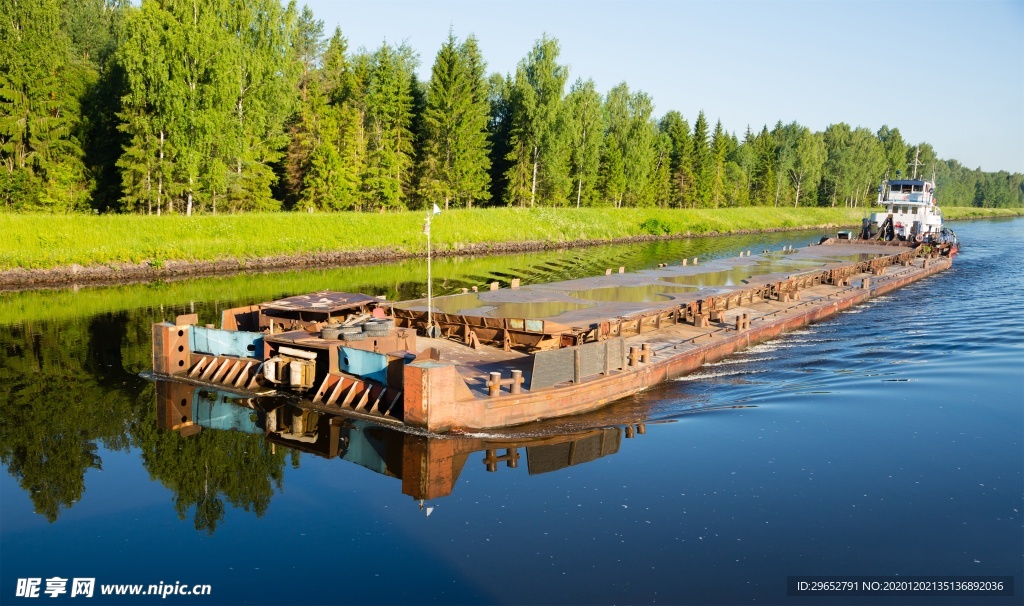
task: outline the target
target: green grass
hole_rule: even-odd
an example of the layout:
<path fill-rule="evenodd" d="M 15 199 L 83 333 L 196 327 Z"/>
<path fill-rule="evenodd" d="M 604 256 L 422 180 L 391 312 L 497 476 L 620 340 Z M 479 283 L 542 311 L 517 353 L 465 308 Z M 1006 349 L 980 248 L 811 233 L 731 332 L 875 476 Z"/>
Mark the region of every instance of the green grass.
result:
<path fill-rule="evenodd" d="M 1024 208 L 988 208 L 966 207 L 942 207 L 942 212 L 945 219 L 952 220 L 1017 217 L 1024 216 Z"/>
<path fill-rule="evenodd" d="M 232 258 L 242 260 L 291 254 L 383 250 L 409 254 L 425 251 L 422 211 L 383 214 L 365 213 L 311 214 L 273 213 L 185 217 L 181 216 L 0 214 L 0 228 L 5 244 L 0 251 L 0 270 L 16 268 L 27 269 L 146 262 L 159 266 L 169 261 L 206 261 Z M 433 242 L 436 250 L 458 251 L 472 245 L 509 242 L 540 241 L 559 243 L 580 240 L 621 238 L 640 235 L 732 233 L 768 229 L 789 229 L 859 224 L 865 210 L 838 208 L 753 208 L 739 209 L 695 210 L 629 209 L 536 209 L 500 208 L 447 211 L 433 218 Z M 988 209 L 944 208 L 947 219 L 1021 215 L 1021 209 L 1004 209 L 1000 215 Z"/>

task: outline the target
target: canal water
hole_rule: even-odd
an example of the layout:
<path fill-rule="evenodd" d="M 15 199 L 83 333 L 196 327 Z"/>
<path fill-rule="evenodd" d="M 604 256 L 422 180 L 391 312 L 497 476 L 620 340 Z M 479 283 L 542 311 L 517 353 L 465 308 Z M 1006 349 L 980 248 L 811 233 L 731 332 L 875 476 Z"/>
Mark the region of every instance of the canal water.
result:
<path fill-rule="evenodd" d="M 138 375 L 150 367 L 150 323 L 195 311 L 203 322 L 215 322 L 225 307 L 327 288 L 406 299 L 423 296 L 425 275 L 421 262 L 116 287 L 0 294 L 0 562 L 0 603 L 16 603 L 19 579 L 41 579 L 40 598 L 48 604 L 47 579 L 69 579 L 59 600 L 104 603 L 284 604 L 399 603 L 615 604 L 865 603 L 1020 604 L 1024 593 L 1024 276 L 1018 259 L 1024 247 L 1024 219 L 955 224 L 966 246 L 953 269 L 619 403 L 597 417 L 443 441 L 348 424 L 343 452 L 317 452 L 318 445 L 267 441 L 250 412 L 210 421 L 194 436 L 162 428 L 154 385 Z M 804 232 L 687 240 L 437 262 L 435 290 L 442 294 L 518 277 L 526 284 L 597 275 L 612 267 L 643 268 L 696 256 L 706 259 L 809 243 L 820 235 Z M 787 596 L 787 578 L 800 575 L 1011 576 L 1015 595 L 999 597 Z M 210 596 L 100 596 L 102 584 L 210 586 Z M 96 579 L 93 599 L 69 596 L 75 578 Z"/>

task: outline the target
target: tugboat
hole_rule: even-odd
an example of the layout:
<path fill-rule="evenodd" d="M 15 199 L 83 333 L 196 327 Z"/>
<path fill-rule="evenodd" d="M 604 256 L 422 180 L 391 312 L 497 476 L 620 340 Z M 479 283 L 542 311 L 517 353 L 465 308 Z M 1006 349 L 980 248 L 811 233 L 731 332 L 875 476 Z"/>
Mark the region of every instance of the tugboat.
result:
<path fill-rule="evenodd" d="M 943 256 L 956 256 L 960 246 L 956 235 L 952 229 L 944 227 L 941 211 L 936 204 L 934 177 L 930 180 L 917 179 L 917 162 L 915 157 L 915 170 L 912 179 L 899 179 L 901 171 L 897 171 L 897 178 L 888 180 L 879 186 L 877 204 L 886 208 L 884 212 L 873 213 L 870 218 L 863 219 L 860 237 L 864 240 L 873 239 L 883 241 L 906 241 L 929 247 Z"/>

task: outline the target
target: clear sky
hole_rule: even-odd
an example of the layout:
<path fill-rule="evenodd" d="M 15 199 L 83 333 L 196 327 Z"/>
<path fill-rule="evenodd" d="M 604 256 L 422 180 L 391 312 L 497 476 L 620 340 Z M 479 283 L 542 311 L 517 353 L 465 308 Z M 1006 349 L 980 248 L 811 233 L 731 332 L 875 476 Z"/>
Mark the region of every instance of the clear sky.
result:
<path fill-rule="evenodd" d="M 898 127 L 907 143 L 929 142 L 941 158 L 954 159 L 971 168 L 1024 172 L 1024 0 L 898 1 L 630 1 L 352 1 L 306 0 L 329 34 L 339 25 L 353 49 L 379 47 L 383 41 L 409 44 L 421 57 L 420 73 L 426 80 L 435 55 L 451 27 L 457 37 L 476 35 L 490 72 L 510 73 L 544 32 L 561 43 L 561 62 L 570 66 L 570 80 L 592 78 L 602 93 L 622 81 L 653 96 L 657 116 L 675 108 L 692 124 L 700 110 L 742 138 L 745 128 L 794 121 L 818 131 L 837 121 L 876 130 L 883 125 Z"/>

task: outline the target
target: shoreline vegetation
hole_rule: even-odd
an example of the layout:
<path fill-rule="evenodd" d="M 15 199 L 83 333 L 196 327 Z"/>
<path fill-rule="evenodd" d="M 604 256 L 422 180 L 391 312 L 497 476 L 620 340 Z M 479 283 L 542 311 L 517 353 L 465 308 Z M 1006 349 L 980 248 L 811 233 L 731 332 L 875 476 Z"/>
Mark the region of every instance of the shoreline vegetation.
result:
<path fill-rule="evenodd" d="M 405 43 L 353 49 L 339 27 L 331 32 L 310 8 L 275 0 L 216 0 L 212 2 L 20 0 L 8 4 L 0 26 L 5 45 L 0 55 L 0 212 L 35 212 L 206 216 L 252 212 L 258 221 L 277 222 L 260 214 L 275 210 L 396 212 L 440 206 L 445 209 L 486 207 L 722 209 L 754 207 L 864 207 L 873 201 L 879 182 L 899 175 L 933 177 L 942 201 L 986 208 L 1024 207 L 1024 173 L 971 169 L 952 158 L 942 158 L 928 142 L 905 140 L 897 126 L 831 123 L 818 132 L 797 122 L 725 125 L 712 109 L 688 116 L 623 81 L 606 90 L 563 62 L 560 42 L 547 34 L 532 42 L 522 40 L 524 54 L 514 69 L 503 73 L 490 69 L 482 49 L 491 42 L 451 30 L 439 48 L 415 49 Z M 622 55 L 625 74 L 632 59 Z"/>
<path fill-rule="evenodd" d="M 257 213 L 230 215 L 183 216 L 0 214 L 0 230 L 9 244 L 0 254 L 0 291 L 88 283 L 105 284 L 283 269 L 349 266 L 424 257 L 426 253 L 422 211 L 383 213 Z M 799 230 L 828 230 L 859 225 L 866 209 L 852 208 L 758 208 L 738 209 L 606 209 L 496 208 L 447 211 L 432 220 L 432 253 L 438 257 L 517 252 L 663 239 Z M 1023 208 L 946 207 L 943 211 L 947 220 L 1024 216 Z"/>

